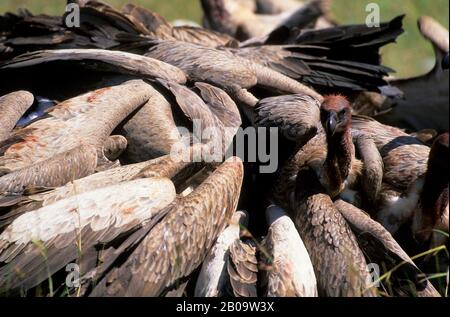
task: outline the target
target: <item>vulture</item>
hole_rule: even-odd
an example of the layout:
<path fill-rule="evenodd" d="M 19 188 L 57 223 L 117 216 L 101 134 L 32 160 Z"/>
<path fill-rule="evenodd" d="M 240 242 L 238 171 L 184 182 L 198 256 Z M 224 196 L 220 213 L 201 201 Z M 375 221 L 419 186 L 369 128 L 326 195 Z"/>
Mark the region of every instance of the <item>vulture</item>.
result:
<path fill-rule="evenodd" d="M 384 125 L 372 119 L 354 115 L 352 124 L 353 134 L 368 137 L 374 141 L 383 159 L 379 163 L 383 170 L 383 183 L 376 202 L 371 209 L 371 214 L 375 217 L 393 234 L 404 224 L 411 220 L 414 214 L 418 214 L 416 227 L 433 227 L 444 212 L 446 206 L 445 199 L 448 195 L 448 178 L 444 172 L 448 169 L 447 159 L 448 155 L 448 134 L 442 136 L 437 139 L 431 152 L 429 147 L 417 139 L 396 128 Z M 421 239 L 417 236 L 421 241 L 428 240 L 430 232 L 425 235 L 426 239 Z M 423 211 L 429 216 L 423 218 Z M 417 232 L 423 229 L 412 230 Z M 422 206 L 418 207 L 419 201 Z M 435 220 L 426 219 L 430 217 Z"/>
<path fill-rule="evenodd" d="M 163 170 L 167 168 L 171 168 L 172 163 L 169 156 L 166 156 L 156 159 L 139 163 L 116 167 L 75 180 L 63 186 L 51 189 L 51 188 L 41 192 L 25 192 L 20 195 L 6 195 L 0 198 L 0 231 L 20 215 L 55 203 L 60 200 L 69 198 L 84 193 L 130 181 L 137 177 L 143 169 L 152 170 L 160 169 L 159 172 L 164 173 Z M 177 186 L 181 186 L 180 182 L 176 182 Z"/>
<path fill-rule="evenodd" d="M 283 92 L 315 92 L 303 86 L 311 86 L 316 90 L 330 92 L 345 91 L 349 93 L 365 91 L 385 91 L 386 82 L 383 78 L 392 70 L 380 65 L 379 48 L 394 41 L 402 32 L 402 17 L 397 18 L 374 29 L 364 25 L 340 26 L 322 30 L 306 30 L 299 33 L 287 27 L 280 28 L 264 39 L 245 44 L 231 38 L 215 40 L 216 33 L 199 28 L 193 28 L 181 33 L 156 14 L 147 10 L 133 6 L 126 6 L 121 12 L 105 4 L 95 1 L 90 1 L 80 8 L 81 20 L 81 28 L 68 28 L 58 17 L 34 16 L 28 13 L 13 17 L 9 15 L 2 18 L 20 26 L 6 32 L 0 43 L 9 49 L 0 59 L 20 58 L 5 68 L 0 67 L 0 72 L 7 76 L 14 66 L 24 66 L 39 63 L 34 61 L 53 60 L 58 57 L 43 52 L 29 53 L 47 49 L 105 49 L 150 56 L 167 56 L 165 60 L 187 71 L 192 80 L 198 80 L 199 74 L 188 67 L 192 63 L 204 64 L 204 72 L 214 76 L 208 83 L 228 89 L 238 94 L 237 98 L 247 104 L 253 104 L 255 100 L 241 89 L 253 88 L 256 84 Z M 123 61 L 124 65 L 117 65 L 117 59 L 100 57 L 90 61 L 94 65 L 107 63 L 108 69 L 112 66 L 114 70 L 133 75 L 146 76 L 145 68 L 131 67 L 133 63 L 152 64 L 145 58 L 127 55 L 130 61 Z M 191 51 L 191 55 L 188 60 L 186 54 L 177 58 L 180 45 Z M 237 79 L 224 86 L 221 77 L 229 79 L 231 73 Z M 33 35 L 33 31 L 37 26 L 41 31 L 40 36 Z M 74 56 L 68 55 L 57 58 L 77 60 Z M 210 61 L 217 59 L 220 63 L 211 65 Z M 11 82 L 5 83 L 5 87 L 12 86 Z M 28 52 L 28 56 L 17 56 Z M 218 66 L 226 67 L 221 71 Z M 82 74 L 74 73 L 78 78 Z"/>
<path fill-rule="evenodd" d="M 351 130 L 351 111 L 349 102 L 343 96 L 329 96 L 324 99 L 320 112 L 321 131 L 312 136 L 295 154 L 288 159 L 281 172 L 273 191 L 274 202 L 284 208 L 293 220 L 311 258 L 317 280 L 318 296 L 375 296 L 378 292 L 368 283 L 370 276 L 367 270 L 367 263 L 352 231 L 338 210 L 334 207 L 332 197 L 337 197 L 344 189 L 346 184 L 353 176 L 355 167 Z"/>
<path fill-rule="evenodd" d="M 258 297 L 258 261 L 257 254 L 258 246 L 256 242 L 245 229 L 241 230 L 244 232 L 242 238 L 234 240 L 230 246 L 227 261 L 226 272 L 229 278 L 229 286 L 230 290 L 229 292 L 232 297 Z"/>
<path fill-rule="evenodd" d="M 400 246 L 388 231 L 379 223 L 371 219 L 368 214 L 354 206 L 341 200 L 335 201 L 335 206 L 349 224 L 356 236 L 358 243 L 364 254 L 368 263 L 376 263 L 381 270 L 377 279 L 372 280 L 382 283 L 382 291 L 391 296 L 434 297 L 439 297 L 439 294 L 429 281 L 423 278 L 424 275 Z M 386 280 L 379 280 L 384 275 L 388 276 Z"/>
<path fill-rule="evenodd" d="M 144 226 L 142 230 L 136 234 L 138 244 L 123 263 L 117 263 L 99 282 L 92 291 L 91 296 L 162 296 L 191 275 L 203 262 L 214 242 L 230 221 L 237 208 L 243 177 L 243 168 L 242 161 L 234 157 L 229 159 L 191 193 L 185 197 L 179 198 L 166 209 L 164 218 L 154 226 Z"/>
<path fill-rule="evenodd" d="M 195 83 L 194 91 L 180 84 L 185 83 L 186 78 L 183 72 L 179 69 L 153 59 L 129 53 L 101 50 L 102 54 L 97 54 L 97 50 L 72 49 L 74 50 L 59 50 L 36 52 L 36 58 L 27 61 L 25 65 L 19 63 L 12 67 L 17 68 L 28 67 L 32 65 L 45 65 L 54 61 L 60 63 L 64 60 L 69 60 L 73 63 L 79 61 L 83 67 L 90 63 L 102 63 L 112 60 L 118 61 L 113 67 L 124 67 L 128 68 L 127 64 L 133 63 L 133 57 L 139 59 L 147 59 L 151 62 L 147 71 L 144 65 L 129 66 L 131 70 L 136 69 L 146 78 L 150 78 L 150 82 L 144 83 L 149 93 L 147 102 L 127 115 L 127 122 L 119 127 L 120 133 L 127 139 L 128 145 L 123 160 L 128 163 L 134 163 L 169 154 L 173 146 L 186 141 L 177 129 L 178 126 L 186 126 L 190 122 L 199 121 L 204 128 L 215 128 L 216 132 L 224 135 L 225 128 L 236 129 L 241 125 L 241 119 L 239 111 L 236 105 L 226 92 L 217 87 L 201 82 Z M 127 82 L 123 77 L 114 77 L 110 81 Z M 225 148 L 231 141 L 224 138 L 221 142 Z M 96 84 L 100 86 L 108 86 L 108 82 Z M 154 121 L 154 125 L 147 124 Z M 130 60 L 125 55 L 130 55 Z"/>
<path fill-rule="evenodd" d="M 320 182 L 315 172 L 308 166 L 304 166 L 299 169 L 295 179 L 290 182 L 295 182 L 293 196 L 288 212 L 292 218 L 311 258 L 316 277 L 319 296 L 336 297 L 370 297 L 379 295 L 376 289 L 372 284 L 371 276 L 369 273 L 367 263 L 363 253 L 359 246 L 355 235 L 343 216 L 334 205 L 332 200 Z"/>
<path fill-rule="evenodd" d="M 55 187 L 64 185 L 71 180 L 87 176 L 103 165 L 111 165 L 111 161 L 105 156 L 104 146 L 112 146 L 111 151 L 117 151 L 118 139 L 108 140 L 115 128 L 129 115 L 148 100 L 151 92 L 143 81 L 133 81 L 122 85 L 103 88 L 65 101 L 48 110 L 44 118 L 33 122 L 25 127 L 15 130 L 7 139 L 0 143 L 0 194 L 19 194 L 27 189 L 43 187 Z"/>
<path fill-rule="evenodd" d="M 177 83 L 159 80 L 151 85 L 152 94 L 148 102 L 127 121 L 121 128 L 121 133 L 128 139 L 128 147 L 122 158 L 126 163 L 136 163 L 170 154 L 175 147 L 185 144 L 189 145 L 194 137 L 196 141 L 215 143 L 220 153 L 225 153 L 232 141 L 235 134 L 242 123 L 240 112 L 235 103 L 226 92 L 219 88 L 202 82 L 195 83 L 194 88 L 190 89 Z M 179 131 L 179 127 L 190 128 L 193 124 L 193 128 L 188 131 Z"/>
<path fill-rule="evenodd" d="M 368 134 L 375 142 L 379 148 L 383 159 L 384 171 L 383 183 L 374 207 L 368 209 L 373 218 L 380 222 L 397 240 L 409 255 L 413 256 L 444 245 L 448 243 L 448 133 L 439 136 L 434 142 L 431 149 L 416 139 L 395 128 L 383 125 L 375 121 L 364 118 L 355 117 L 356 123 L 354 128 Z M 448 258 L 443 254 L 437 253 L 416 261 L 420 268 L 428 273 L 437 271 L 444 272 L 448 267 Z"/>
<path fill-rule="evenodd" d="M 71 262 L 78 260 L 85 274 L 99 265 L 97 253 L 103 249 L 98 246 L 107 245 L 132 233 L 138 228 L 153 225 L 166 214 L 165 208 L 175 201 L 177 195 L 175 186 L 171 180 L 189 164 L 175 161 L 169 158 L 149 166 L 145 170 L 146 179 L 136 176 L 134 180 L 95 188 L 92 184 L 90 190 L 69 194 L 40 208 L 25 213 L 14 220 L 0 235 L 0 291 L 15 294 L 29 290 L 43 282 Z"/>
<path fill-rule="evenodd" d="M 343 193 L 345 189 L 356 184 L 363 175 L 364 163 L 355 156 L 355 148 L 351 131 L 352 119 L 350 102 L 344 96 L 325 96 L 322 102 L 308 96 L 288 96 L 276 97 L 271 100 L 262 100 L 257 107 L 257 124 L 264 126 L 280 127 L 283 137 L 293 142 L 290 152 L 285 154 L 286 163 L 280 171 L 279 187 L 274 192 L 275 196 L 285 197 L 287 184 L 280 179 L 288 178 L 302 165 L 309 165 L 316 173 L 321 183 L 333 198 Z"/>
<path fill-rule="evenodd" d="M 428 16 L 419 19 L 420 32 L 434 45 L 437 63 L 429 74 L 409 79 L 387 77 L 393 70 L 382 65 L 380 50 L 403 34 L 403 15 L 372 28 L 364 24 L 338 25 L 330 15 L 331 0 L 292 1 L 256 0 L 200 0 L 204 13 L 204 27 L 172 24 L 159 14 L 130 3 L 119 10 L 97 0 L 67 0 L 79 6 L 80 27 L 71 27 L 66 21 L 67 13 L 60 16 L 35 15 L 26 10 L 0 15 L 0 296 L 37 295 L 56 296 L 127 297 L 373 297 L 378 296 L 437 297 L 443 294 L 441 272 L 448 272 L 448 259 L 442 251 L 448 239 L 448 119 L 448 31 Z M 67 285 L 67 268 L 76 265 L 80 277 L 74 287 Z M 277 167 L 270 173 L 261 169 L 267 157 Z M 429 111 L 418 113 L 425 105 Z"/>
<path fill-rule="evenodd" d="M 177 193 L 183 193 L 185 186 L 198 186 L 191 178 L 202 168 L 203 164 L 185 162 L 178 157 L 167 156 L 151 161 L 117 168 L 93 175 L 45 194 L 34 195 L 29 198 L 21 215 L 16 215 L 9 226 L 0 234 L 2 242 L 0 273 L 5 282 L 0 287 L 8 296 L 23 292 L 32 291 L 34 287 L 40 284 L 71 262 L 76 261 L 83 269 L 83 286 L 80 292 L 85 293 L 96 274 L 106 271 L 108 261 L 114 261 L 120 254 L 116 247 L 127 248 L 121 244 L 124 237 L 128 237 L 127 243 L 133 242 L 134 232 L 144 226 L 151 227 L 166 215 L 165 207 L 177 200 Z M 36 269 L 26 274 L 27 279 L 21 274 L 26 270 L 22 265 Z M 13 252 L 15 249 L 19 254 Z"/>
<path fill-rule="evenodd" d="M 418 204 L 413 213 L 412 231 L 414 236 L 417 241 L 424 242 L 428 241 L 433 235 L 433 244 L 437 244 L 436 237 L 443 234 L 433 231 L 433 229 L 449 232 L 449 180 L 448 176 L 449 168 L 449 134 L 447 133 L 438 137 L 435 141 L 431 149 L 427 165 L 427 169 L 426 173 L 423 177 L 423 188 L 420 194 Z"/>
<path fill-rule="evenodd" d="M 236 56 L 232 53 L 224 50 L 217 50 L 179 41 L 156 41 L 152 43 L 150 48 L 146 55 L 163 61 L 179 68 L 186 72 L 191 80 L 208 82 L 223 88 L 235 98 L 239 98 L 242 92 L 252 88 L 258 85 L 266 88 L 288 93 L 305 93 L 320 99 L 320 95 L 312 89 L 284 75 L 246 59 Z"/>
<path fill-rule="evenodd" d="M 268 229 L 267 236 L 258 244 L 248 231 L 248 212 L 237 212 L 230 226 L 222 232 L 204 262 L 197 281 L 195 295 L 199 297 L 255 297 L 259 293 L 266 297 L 317 297 L 317 286 L 314 271 L 309 256 L 293 222 L 280 207 L 271 204 L 266 211 Z M 291 253 L 290 250 L 297 250 Z"/>

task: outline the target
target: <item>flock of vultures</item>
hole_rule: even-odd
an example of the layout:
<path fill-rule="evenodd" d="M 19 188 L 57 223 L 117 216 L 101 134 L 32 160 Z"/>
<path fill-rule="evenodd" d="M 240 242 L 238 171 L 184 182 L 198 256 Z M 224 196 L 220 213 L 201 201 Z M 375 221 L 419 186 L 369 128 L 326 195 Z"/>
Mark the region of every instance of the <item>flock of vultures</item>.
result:
<path fill-rule="evenodd" d="M 393 70 L 381 64 L 380 50 L 403 34 L 403 15 L 376 25 L 341 25 L 330 13 L 331 0 L 314 0 L 309 2 L 269 0 L 202 0 L 203 26 L 171 24 L 155 12 L 130 4 L 119 10 L 101 1 L 68 1 L 74 9 L 59 16 L 36 15 L 25 9 L 0 16 L 0 237 L 0 296 L 147 296 L 272 297 L 447 296 L 448 279 L 449 161 L 448 30 L 430 17 L 421 17 L 417 23 L 424 40 L 434 47 L 437 62 L 431 71 L 413 78 L 396 78 Z M 262 172 L 269 162 L 255 152 L 256 142 L 268 151 L 276 165 L 274 173 Z M 173 149 L 184 143 L 184 157 Z M 208 160 L 219 148 L 220 158 Z M 244 148 L 244 156 L 235 154 Z"/>

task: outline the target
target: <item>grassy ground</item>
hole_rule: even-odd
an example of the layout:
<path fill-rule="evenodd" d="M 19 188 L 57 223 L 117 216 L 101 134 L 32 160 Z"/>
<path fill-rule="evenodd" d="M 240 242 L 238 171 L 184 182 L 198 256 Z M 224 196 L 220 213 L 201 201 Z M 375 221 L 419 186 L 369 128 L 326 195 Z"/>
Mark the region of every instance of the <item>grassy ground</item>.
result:
<path fill-rule="evenodd" d="M 366 13 L 365 8 L 368 3 L 374 2 L 380 5 L 382 20 L 388 20 L 399 14 L 407 14 L 405 25 L 406 32 L 399 40 L 397 45 L 391 45 L 383 50 L 385 64 L 397 70 L 397 76 L 409 76 L 423 72 L 430 68 L 434 61 L 432 48 L 421 36 L 417 29 L 417 18 L 422 15 L 430 15 L 448 28 L 449 20 L 449 0 L 399 0 L 395 1 L 389 0 L 335 0 L 334 11 L 337 20 L 343 23 L 360 23 L 365 21 Z M 182 18 L 200 21 L 201 14 L 199 0 L 105 0 L 118 8 L 125 3 L 132 2 L 156 11 L 162 14 L 169 20 Z M 20 7 L 26 7 L 33 12 L 42 12 L 50 14 L 60 14 L 64 8 L 65 0 L 0 0 L 0 13 L 7 11 L 14 11 Z"/>

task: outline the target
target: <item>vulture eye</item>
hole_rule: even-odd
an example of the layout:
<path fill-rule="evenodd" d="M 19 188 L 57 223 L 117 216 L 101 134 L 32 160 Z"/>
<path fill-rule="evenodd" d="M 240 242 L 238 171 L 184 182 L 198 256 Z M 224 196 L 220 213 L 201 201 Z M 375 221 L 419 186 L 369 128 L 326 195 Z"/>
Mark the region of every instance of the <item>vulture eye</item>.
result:
<path fill-rule="evenodd" d="M 339 119 L 340 120 L 345 120 L 346 118 L 347 113 L 348 109 L 345 109 L 343 110 L 338 113 Z"/>

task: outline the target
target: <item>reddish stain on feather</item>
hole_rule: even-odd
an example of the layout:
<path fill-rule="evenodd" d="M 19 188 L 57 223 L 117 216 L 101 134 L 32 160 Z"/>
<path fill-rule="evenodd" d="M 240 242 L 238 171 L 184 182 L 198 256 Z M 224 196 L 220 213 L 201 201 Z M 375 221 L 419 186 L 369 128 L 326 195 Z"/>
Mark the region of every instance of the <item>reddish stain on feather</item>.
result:
<path fill-rule="evenodd" d="M 69 108 L 72 104 L 73 103 L 69 100 L 62 102 L 55 106 L 56 109 L 62 109 Z"/>
<path fill-rule="evenodd" d="M 88 102 L 91 103 L 95 102 L 100 96 L 111 89 L 112 88 L 109 87 L 105 88 L 99 89 L 91 93 L 87 99 Z"/>
<path fill-rule="evenodd" d="M 135 207 L 130 207 L 128 208 L 122 209 L 122 213 L 125 214 L 131 214 L 135 211 Z"/>
<path fill-rule="evenodd" d="M 38 137 L 33 135 L 28 135 L 23 138 L 23 141 L 17 143 L 13 145 L 9 148 L 9 151 L 18 151 L 29 145 L 33 143 L 37 143 L 38 141 Z"/>

